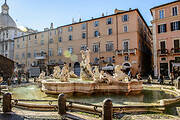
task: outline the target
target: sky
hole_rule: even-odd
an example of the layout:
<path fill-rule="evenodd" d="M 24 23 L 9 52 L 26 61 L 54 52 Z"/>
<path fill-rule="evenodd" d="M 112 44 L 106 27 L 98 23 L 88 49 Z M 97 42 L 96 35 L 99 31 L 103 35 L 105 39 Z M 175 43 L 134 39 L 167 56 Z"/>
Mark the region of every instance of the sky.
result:
<path fill-rule="evenodd" d="M 10 16 L 14 19 L 18 26 L 23 26 L 34 29 L 35 30 L 41 31 L 45 28 L 50 27 L 50 23 L 53 22 L 55 28 L 64 25 L 73 23 L 72 22 L 73 17 L 75 21 L 79 21 L 79 17 L 83 20 L 87 20 L 92 18 L 90 17 L 101 17 L 101 16 L 103 12 L 106 16 L 107 15 L 113 14 L 115 8 L 116 9 L 125 10 L 129 10 L 129 7 L 133 9 L 138 8 L 148 25 L 151 25 L 150 21 L 152 20 L 151 14 L 150 12 L 150 8 L 163 4 L 174 1 L 175 0 L 7 0 L 7 4 L 9 5 L 10 9 L 9 14 L 10 12 Z M 0 0 L 0 5 L 4 4 L 4 0 Z"/>

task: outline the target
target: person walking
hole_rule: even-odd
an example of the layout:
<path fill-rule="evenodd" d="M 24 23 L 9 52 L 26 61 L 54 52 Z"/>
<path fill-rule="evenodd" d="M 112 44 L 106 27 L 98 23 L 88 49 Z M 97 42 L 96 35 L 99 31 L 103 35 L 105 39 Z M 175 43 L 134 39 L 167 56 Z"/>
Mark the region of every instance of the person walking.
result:
<path fill-rule="evenodd" d="M 174 76 L 173 72 L 170 72 L 169 77 L 171 81 L 171 84 L 174 85 Z"/>
<path fill-rule="evenodd" d="M 160 84 L 164 84 L 164 77 L 161 73 L 160 78 Z"/>

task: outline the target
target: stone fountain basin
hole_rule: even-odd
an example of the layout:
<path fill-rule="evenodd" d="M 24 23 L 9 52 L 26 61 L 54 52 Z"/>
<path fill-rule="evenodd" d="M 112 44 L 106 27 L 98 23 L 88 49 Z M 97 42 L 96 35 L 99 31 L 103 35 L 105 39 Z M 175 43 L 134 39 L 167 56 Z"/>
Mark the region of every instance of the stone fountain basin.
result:
<path fill-rule="evenodd" d="M 142 89 L 143 89 L 142 84 L 144 82 L 139 81 L 121 82 L 122 81 L 113 82 L 112 84 L 102 83 L 96 83 L 92 81 L 77 81 L 63 82 L 48 80 L 43 80 L 42 82 L 42 86 L 41 90 L 47 94 L 60 94 L 62 93 L 67 94 L 82 93 L 86 94 L 101 93 L 116 93 L 133 94 L 137 94 L 141 93 Z"/>

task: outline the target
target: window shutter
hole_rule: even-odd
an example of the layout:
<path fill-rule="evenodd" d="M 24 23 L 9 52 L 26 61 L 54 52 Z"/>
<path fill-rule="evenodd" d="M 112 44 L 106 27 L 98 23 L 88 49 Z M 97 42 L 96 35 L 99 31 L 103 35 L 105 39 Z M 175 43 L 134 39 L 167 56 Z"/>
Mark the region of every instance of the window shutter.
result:
<path fill-rule="evenodd" d="M 158 33 L 160 33 L 160 25 L 158 25 Z"/>
<path fill-rule="evenodd" d="M 173 31 L 173 23 L 171 23 L 171 31 Z"/>
<path fill-rule="evenodd" d="M 164 25 L 164 29 L 165 31 L 163 32 L 167 32 L 166 25 L 165 23 Z"/>
<path fill-rule="evenodd" d="M 178 30 L 180 30 L 180 21 L 178 21 Z"/>

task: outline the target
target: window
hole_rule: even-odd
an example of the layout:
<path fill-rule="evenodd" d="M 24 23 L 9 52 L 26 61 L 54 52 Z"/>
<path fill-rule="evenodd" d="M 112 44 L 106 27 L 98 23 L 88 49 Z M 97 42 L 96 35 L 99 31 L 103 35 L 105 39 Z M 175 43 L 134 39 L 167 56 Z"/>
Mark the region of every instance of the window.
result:
<path fill-rule="evenodd" d="M 94 59 L 95 64 L 96 63 L 100 60 L 96 57 Z"/>
<path fill-rule="evenodd" d="M 68 50 L 71 55 L 73 52 L 73 48 L 71 47 L 69 47 Z"/>
<path fill-rule="evenodd" d="M 30 58 L 31 58 L 31 53 L 27 53 L 27 57 Z"/>
<path fill-rule="evenodd" d="M 20 55 L 16 54 L 16 60 L 19 60 L 19 56 Z"/>
<path fill-rule="evenodd" d="M 98 52 L 99 50 L 99 44 L 94 44 L 93 47 L 93 52 Z"/>
<path fill-rule="evenodd" d="M 86 23 L 82 24 L 82 30 L 85 30 L 86 28 Z"/>
<path fill-rule="evenodd" d="M 49 56 L 53 56 L 53 53 L 52 48 L 49 48 L 48 56 L 49 54 Z"/>
<path fill-rule="evenodd" d="M 53 39 L 51 38 L 49 41 L 50 44 L 53 43 Z"/>
<path fill-rule="evenodd" d="M 161 41 L 160 44 L 161 54 L 165 54 L 166 52 L 166 46 L 165 41 Z"/>
<path fill-rule="evenodd" d="M 179 53 L 180 51 L 180 40 L 174 40 L 174 53 Z"/>
<path fill-rule="evenodd" d="M 171 25 L 171 31 L 180 30 L 180 21 L 175 21 L 177 22 L 172 22 Z"/>
<path fill-rule="evenodd" d="M 124 56 L 124 60 L 127 61 L 129 61 L 129 56 Z"/>
<path fill-rule="evenodd" d="M 166 32 L 166 24 L 161 24 L 163 25 L 158 25 L 158 33 L 161 33 Z"/>
<path fill-rule="evenodd" d="M 101 34 L 97 31 L 94 32 L 94 37 L 99 37 L 100 35 Z"/>
<path fill-rule="evenodd" d="M 25 57 L 25 54 L 23 52 L 22 54 L 22 59 L 26 58 Z"/>
<path fill-rule="evenodd" d="M 128 15 L 123 15 L 122 18 L 123 23 L 124 22 L 128 21 Z"/>
<path fill-rule="evenodd" d="M 109 51 L 113 51 L 114 47 L 113 43 L 111 42 L 110 42 L 106 44 L 106 51 L 108 52 Z"/>
<path fill-rule="evenodd" d="M 8 44 L 5 45 L 5 50 L 8 50 Z"/>
<path fill-rule="evenodd" d="M 177 16 L 178 14 L 178 8 L 177 7 L 173 7 L 172 10 L 172 14 L 173 16 Z"/>
<path fill-rule="evenodd" d="M 106 22 L 106 24 L 112 24 L 112 18 L 108 18 Z"/>
<path fill-rule="evenodd" d="M 112 35 L 112 28 L 109 28 L 108 31 L 108 35 Z"/>
<path fill-rule="evenodd" d="M 68 28 L 68 32 L 69 32 L 73 30 L 73 27 L 71 26 L 69 27 Z"/>
<path fill-rule="evenodd" d="M 61 56 L 62 54 L 62 48 L 59 47 L 58 50 L 58 56 Z"/>
<path fill-rule="evenodd" d="M 17 48 L 20 48 L 20 46 L 21 45 L 17 44 Z"/>
<path fill-rule="evenodd" d="M 112 57 L 107 57 L 107 62 L 112 63 L 113 60 Z"/>
<path fill-rule="evenodd" d="M 85 39 L 86 37 L 86 33 L 82 33 L 82 39 Z"/>
<path fill-rule="evenodd" d="M 81 50 L 86 50 L 87 48 L 87 46 L 85 45 L 81 45 L 80 51 Z"/>
<path fill-rule="evenodd" d="M 59 29 L 58 33 L 61 34 L 62 32 L 62 28 L 59 28 Z"/>
<path fill-rule="evenodd" d="M 128 26 L 126 25 L 124 25 L 124 29 L 123 30 L 124 32 L 128 32 Z"/>
<path fill-rule="evenodd" d="M 159 19 L 163 19 L 164 17 L 164 10 L 159 10 Z"/>
<path fill-rule="evenodd" d="M 129 42 L 127 41 L 123 41 L 123 52 L 128 52 L 129 46 Z"/>
<path fill-rule="evenodd" d="M 59 37 L 58 41 L 61 42 L 62 42 L 62 37 Z"/>
<path fill-rule="evenodd" d="M 69 35 L 69 39 L 71 42 L 72 39 L 72 35 Z"/>
<path fill-rule="evenodd" d="M 35 35 L 35 39 L 37 39 L 37 35 Z"/>
<path fill-rule="evenodd" d="M 41 40 L 40 44 L 41 42 L 41 45 L 44 45 L 44 40 Z"/>
<path fill-rule="evenodd" d="M 31 40 L 31 36 L 29 36 L 29 40 Z"/>
<path fill-rule="evenodd" d="M 37 51 L 35 49 L 34 51 L 34 57 L 38 56 L 37 55 Z"/>
<path fill-rule="evenodd" d="M 99 21 L 94 21 L 94 27 L 100 26 L 99 25 Z"/>
<path fill-rule="evenodd" d="M 166 58 L 162 57 L 164 58 L 161 58 L 161 61 L 166 61 Z"/>

